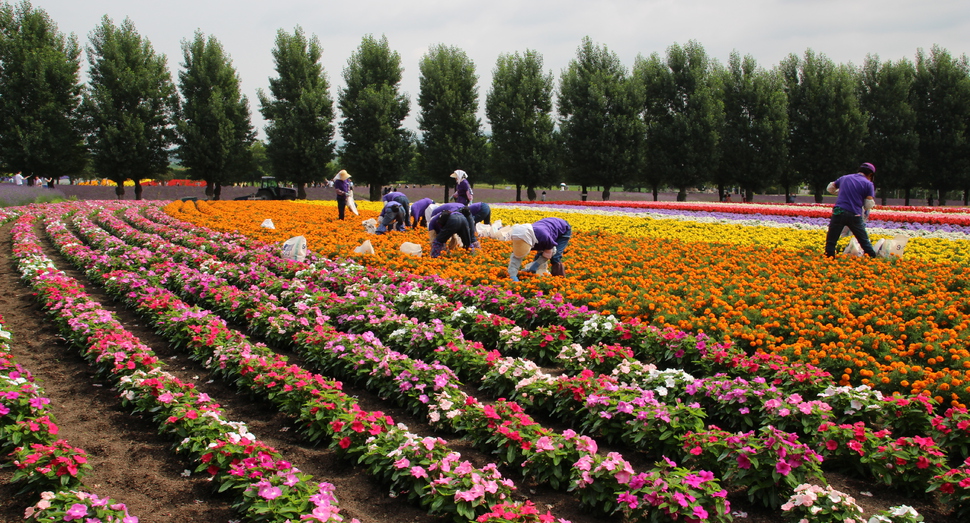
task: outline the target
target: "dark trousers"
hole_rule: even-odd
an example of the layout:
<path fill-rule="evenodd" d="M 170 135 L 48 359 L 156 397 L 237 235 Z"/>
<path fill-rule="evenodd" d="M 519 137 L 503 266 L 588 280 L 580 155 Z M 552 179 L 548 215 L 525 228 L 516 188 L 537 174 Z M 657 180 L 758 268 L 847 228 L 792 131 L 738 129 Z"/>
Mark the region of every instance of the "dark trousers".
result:
<path fill-rule="evenodd" d="M 877 257 L 867 233 L 864 221 L 861 216 L 854 215 L 838 207 L 835 207 L 830 222 L 826 238 L 825 251 L 825 255 L 830 257 L 835 255 L 835 248 L 844 227 L 848 227 L 859 243 L 865 254 L 871 257 Z"/>
<path fill-rule="evenodd" d="M 344 220 L 345 216 L 346 202 L 346 196 L 341 196 L 337 195 L 336 199 L 338 211 L 338 220 Z"/>

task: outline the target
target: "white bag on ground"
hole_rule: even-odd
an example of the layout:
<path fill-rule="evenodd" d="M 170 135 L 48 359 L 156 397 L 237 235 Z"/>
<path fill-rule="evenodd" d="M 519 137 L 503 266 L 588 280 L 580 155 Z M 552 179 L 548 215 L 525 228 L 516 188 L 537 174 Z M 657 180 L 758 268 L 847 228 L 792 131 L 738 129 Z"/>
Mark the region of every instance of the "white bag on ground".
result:
<path fill-rule="evenodd" d="M 362 244 L 354 249 L 354 253 L 359 254 L 374 254 L 374 249 L 370 241 L 371 240 L 365 240 Z"/>
<path fill-rule="evenodd" d="M 901 259 L 904 254 L 905 248 L 910 237 L 904 236 L 895 236 L 894 238 L 886 240 L 881 240 L 876 250 L 875 248 L 877 256 L 890 259 Z"/>
<path fill-rule="evenodd" d="M 377 223 L 374 218 L 369 218 L 371 219 L 364 220 L 362 223 L 364 227 L 366 232 L 370 234 L 376 234 Z"/>
<path fill-rule="evenodd" d="M 271 219 L 267 218 L 262 222 L 261 227 L 264 228 L 271 229 L 275 229 L 275 225 Z"/>
<path fill-rule="evenodd" d="M 850 240 L 843 253 L 849 255 L 858 256 L 860 257 L 864 255 L 864 252 L 861 247 L 854 235 Z"/>
<path fill-rule="evenodd" d="M 282 256 L 284 259 L 302 262 L 305 260 L 307 249 L 307 242 L 304 236 L 298 236 L 289 239 L 282 245 Z"/>
<path fill-rule="evenodd" d="M 494 231 L 493 238 L 498 240 L 505 241 L 511 241 L 511 234 L 512 226 L 504 226 Z"/>
<path fill-rule="evenodd" d="M 421 245 L 415 243 L 409 242 L 405 242 L 401 244 L 400 249 L 403 253 L 408 254 L 414 256 L 421 256 L 422 250 Z"/>

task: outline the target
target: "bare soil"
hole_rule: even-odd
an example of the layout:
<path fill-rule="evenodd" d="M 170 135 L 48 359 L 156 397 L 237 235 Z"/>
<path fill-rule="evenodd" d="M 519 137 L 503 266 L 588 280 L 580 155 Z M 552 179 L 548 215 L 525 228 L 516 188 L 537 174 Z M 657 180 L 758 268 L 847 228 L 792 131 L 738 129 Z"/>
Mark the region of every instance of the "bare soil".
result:
<path fill-rule="evenodd" d="M 53 413 L 63 439 L 87 451 L 94 471 L 85 478 L 88 490 L 124 503 L 144 523 L 225 523 L 240 519 L 229 507 L 230 499 L 214 492 L 205 475 L 182 475 L 188 465 L 171 451 L 173 442 L 157 434 L 155 425 L 123 410 L 111 386 L 100 382 L 83 359 L 60 338 L 29 288 L 21 282 L 11 257 L 10 224 L 0 228 L 0 313 L 13 336 L 12 347 L 16 359 L 34 375 L 52 401 Z M 174 349 L 131 312 L 113 301 L 45 243 L 45 250 L 66 273 L 86 285 L 87 291 L 166 362 L 166 370 L 194 384 L 224 405 L 228 419 L 245 422 L 257 437 L 280 450 L 290 461 L 319 480 L 333 482 L 346 521 L 357 517 L 362 523 L 445 522 L 451 518 L 428 515 L 405 501 L 404 496 L 394 497 L 355 464 L 339 460 L 331 450 L 307 445 L 298 438 L 290 420 L 267 404 L 257 401 L 210 377 L 208 371 Z M 827 479 L 836 489 L 852 494 L 868 514 L 899 504 L 913 505 L 931 523 L 944 522 L 946 514 L 930 500 L 914 500 L 910 494 L 879 488 L 866 482 L 831 473 Z M 612 522 L 618 519 L 586 512 L 570 494 L 532 485 L 513 470 L 502 470 L 520 487 L 520 492 L 557 517 L 577 523 Z M 11 467 L 0 468 L 0 523 L 22 522 L 24 510 L 36 500 L 14 496 L 18 488 L 10 483 Z M 347 392 L 358 397 L 364 409 L 384 410 L 419 434 L 430 431 L 424 423 L 363 390 L 348 386 Z M 746 506 L 743 495 L 732 495 L 733 509 L 748 514 L 734 521 L 762 523 L 781 521 L 780 514 Z M 449 444 L 475 463 L 493 461 L 462 440 L 451 439 Z"/>

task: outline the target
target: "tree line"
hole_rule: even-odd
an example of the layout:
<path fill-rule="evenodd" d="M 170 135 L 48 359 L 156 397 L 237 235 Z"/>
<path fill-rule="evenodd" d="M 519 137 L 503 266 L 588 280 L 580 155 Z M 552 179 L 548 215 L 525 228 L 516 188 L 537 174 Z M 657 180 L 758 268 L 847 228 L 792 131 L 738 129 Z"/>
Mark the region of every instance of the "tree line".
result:
<path fill-rule="evenodd" d="M 533 50 L 498 55 L 484 106 L 491 132 L 486 134 L 479 116 L 478 79 L 473 61 L 459 48 L 436 44 L 419 60 L 418 134 L 402 126 L 411 111 L 411 101 L 399 91 L 404 67 L 385 37 L 364 36 L 342 72 L 345 85 L 332 97 L 319 39 L 299 28 L 278 31 L 272 52 L 277 76 L 256 93 L 267 139 L 257 140 L 247 97 L 240 92 L 240 77 L 218 39 L 199 32 L 182 43 L 182 60 L 175 82 L 166 63 L 128 18 L 117 25 L 106 15 L 91 33 L 86 48 L 89 82 L 81 84 L 81 48 L 75 35 L 63 35 L 45 11 L 26 2 L 0 5 L 0 167 L 29 177 L 75 176 L 86 172 L 116 182 L 118 198 L 124 198 L 124 181 L 133 180 L 136 199 L 141 197 L 140 179 L 164 176 L 176 160 L 191 178 L 207 182 L 206 195 L 218 199 L 222 186 L 269 174 L 296 186 L 300 198 L 308 185 L 326 182 L 340 166 L 377 199 L 383 186 L 397 182 L 442 184 L 446 200 L 450 173 L 461 167 L 479 183 L 515 184 L 518 198 L 535 199 L 536 188 L 567 183 L 602 188 L 605 201 L 613 188 L 647 188 L 656 196 L 662 188 L 676 188 L 681 201 L 692 187 L 716 186 L 721 196 L 738 187 L 748 201 L 768 188 L 794 189 L 807 184 L 819 202 L 827 183 L 866 161 L 876 164 L 879 194 L 902 193 L 907 205 L 917 189 L 931 193 L 942 206 L 950 193 L 961 192 L 965 206 L 970 198 L 970 67 L 966 54 L 956 57 L 938 46 L 917 52 L 914 60 L 883 61 L 870 54 L 861 67 L 837 63 L 809 49 L 802 56 L 791 54 L 772 69 L 760 66 L 754 58 L 733 52 L 725 65 L 712 59 L 697 41 L 671 45 L 664 54 L 639 55 L 629 69 L 605 46 L 584 38 L 557 82 L 543 67 L 542 55 Z"/>

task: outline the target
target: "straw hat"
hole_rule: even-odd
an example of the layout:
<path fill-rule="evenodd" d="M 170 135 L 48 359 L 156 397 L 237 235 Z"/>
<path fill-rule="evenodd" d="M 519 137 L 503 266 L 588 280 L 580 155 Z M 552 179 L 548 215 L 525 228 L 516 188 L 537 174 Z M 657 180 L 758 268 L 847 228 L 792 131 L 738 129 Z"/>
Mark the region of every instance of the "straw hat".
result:
<path fill-rule="evenodd" d="M 350 178 L 352 176 L 345 170 L 340 170 L 335 177 L 335 178 L 341 180 L 346 180 Z"/>

